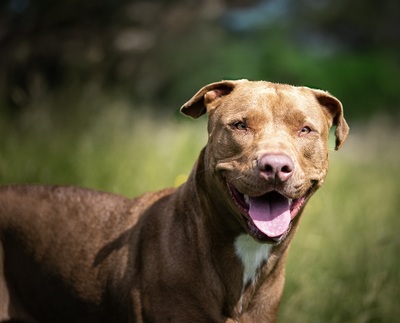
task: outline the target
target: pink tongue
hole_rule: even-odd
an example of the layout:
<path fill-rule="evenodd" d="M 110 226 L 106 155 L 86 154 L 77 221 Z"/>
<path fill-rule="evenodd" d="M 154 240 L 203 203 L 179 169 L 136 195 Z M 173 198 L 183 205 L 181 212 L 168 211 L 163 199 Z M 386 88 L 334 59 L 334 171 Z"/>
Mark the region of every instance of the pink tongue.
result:
<path fill-rule="evenodd" d="M 288 229 L 291 220 L 289 200 L 283 196 L 277 193 L 268 193 L 270 194 L 259 197 L 250 197 L 249 210 L 249 214 L 257 228 L 269 237 L 277 237 L 283 235 Z"/>

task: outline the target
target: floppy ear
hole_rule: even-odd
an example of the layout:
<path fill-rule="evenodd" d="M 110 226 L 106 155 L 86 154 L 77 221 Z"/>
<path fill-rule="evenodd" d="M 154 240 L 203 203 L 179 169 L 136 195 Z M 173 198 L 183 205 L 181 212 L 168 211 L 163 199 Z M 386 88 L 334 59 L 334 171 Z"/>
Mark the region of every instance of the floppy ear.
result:
<path fill-rule="evenodd" d="M 207 112 L 206 106 L 215 100 L 231 93 L 234 88 L 239 81 L 219 81 L 221 82 L 212 83 L 203 87 L 187 102 L 181 107 L 180 111 L 184 114 L 189 116 L 196 119 Z"/>
<path fill-rule="evenodd" d="M 326 110 L 328 115 L 332 120 L 332 125 L 336 126 L 335 133 L 336 140 L 335 145 L 335 150 L 337 150 L 341 147 L 345 140 L 349 132 L 349 127 L 344 117 L 343 112 L 343 108 L 341 103 L 338 99 L 331 95 L 327 92 L 319 90 L 314 90 L 318 101 Z"/>

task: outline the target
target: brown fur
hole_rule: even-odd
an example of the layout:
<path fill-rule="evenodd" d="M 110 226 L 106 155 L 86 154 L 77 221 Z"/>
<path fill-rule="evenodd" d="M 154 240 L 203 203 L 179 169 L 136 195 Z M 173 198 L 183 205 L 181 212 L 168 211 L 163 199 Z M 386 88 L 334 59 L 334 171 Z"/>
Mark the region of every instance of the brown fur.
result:
<path fill-rule="evenodd" d="M 340 147 L 347 136 L 348 130 L 340 102 L 326 92 L 306 88 L 262 82 L 240 80 L 214 83 L 204 87 L 182 107 L 182 113 L 196 118 L 207 112 L 209 119 L 209 140 L 199 157 L 187 182 L 179 188 L 146 194 L 134 200 L 99 192 L 72 187 L 42 186 L 7 186 L 0 189 L 0 321 L 13 320 L 27 322 L 275 322 L 284 282 L 284 271 L 287 249 L 299 220 L 300 213 L 292 220 L 291 231 L 277 242 L 267 237 L 252 236 L 261 243 L 269 243 L 272 247 L 268 260 L 262 263 L 254 279 L 248 283 L 243 282 L 244 267 L 234 247 L 237 236 L 250 233 L 244 216 L 240 213 L 229 192 L 227 182 L 243 194 L 257 196 L 274 189 L 292 199 L 296 199 L 307 193 L 307 199 L 322 185 L 328 166 L 328 137 L 331 126 L 336 126 L 336 148 Z M 288 155 L 293 162 L 294 172 L 287 181 L 273 183 L 261 175 L 260 158 L 272 153 Z M 300 131 L 307 125 L 314 131 L 304 134 Z M 237 121 L 246 121 L 246 130 L 237 125 Z"/>

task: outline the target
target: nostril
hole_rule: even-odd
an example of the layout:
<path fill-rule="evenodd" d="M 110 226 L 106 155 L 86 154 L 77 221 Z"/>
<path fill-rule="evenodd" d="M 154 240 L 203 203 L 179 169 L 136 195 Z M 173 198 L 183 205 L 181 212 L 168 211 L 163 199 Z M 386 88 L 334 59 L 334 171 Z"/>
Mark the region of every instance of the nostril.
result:
<path fill-rule="evenodd" d="M 290 166 L 286 165 L 284 165 L 281 170 L 283 173 L 290 173 L 292 172 L 292 168 Z"/>
<path fill-rule="evenodd" d="M 267 172 L 273 172 L 274 170 L 272 166 L 268 164 L 266 166 L 265 164 L 264 170 Z"/>

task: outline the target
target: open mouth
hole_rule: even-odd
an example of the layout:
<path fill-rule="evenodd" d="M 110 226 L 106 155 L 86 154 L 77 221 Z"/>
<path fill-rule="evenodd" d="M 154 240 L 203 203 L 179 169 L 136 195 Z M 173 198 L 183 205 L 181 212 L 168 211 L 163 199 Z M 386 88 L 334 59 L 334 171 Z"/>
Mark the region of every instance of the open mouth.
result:
<path fill-rule="evenodd" d="M 241 193 L 231 185 L 227 183 L 232 198 L 247 223 L 248 232 L 257 239 L 264 242 L 278 243 L 284 240 L 291 228 L 291 222 L 299 212 L 312 192 L 314 185 L 312 185 L 305 195 L 297 199 L 291 199 L 283 195 L 276 191 L 272 191 L 257 197 L 252 197 Z"/>

